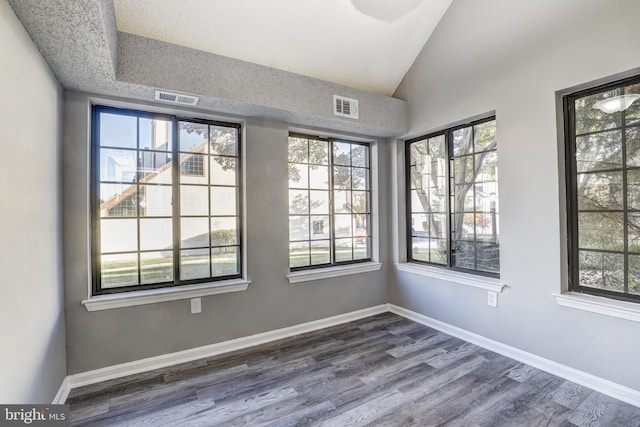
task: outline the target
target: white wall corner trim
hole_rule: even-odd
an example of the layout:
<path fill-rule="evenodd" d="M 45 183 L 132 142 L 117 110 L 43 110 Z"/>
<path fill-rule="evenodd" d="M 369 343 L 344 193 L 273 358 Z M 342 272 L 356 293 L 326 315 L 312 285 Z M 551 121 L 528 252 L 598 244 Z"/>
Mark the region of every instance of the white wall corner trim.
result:
<path fill-rule="evenodd" d="M 579 293 L 571 292 L 560 294 L 554 294 L 557 304 L 561 306 L 590 312 L 617 318 L 624 319 L 636 322 L 640 322 L 640 304 L 636 303 L 622 301 L 601 297 Z"/>
<path fill-rule="evenodd" d="M 52 402 L 52 404 L 64 404 L 71 390 L 70 381 L 69 382 L 69 377 L 65 377 L 61 385 Z"/>
<path fill-rule="evenodd" d="M 550 360 L 508 345 L 490 339 L 435 319 L 423 315 L 393 304 L 389 304 L 389 311 L 406 318 L 438 330 L 489 350 L 539 369 L 620 400 L 640 408 L 640 391 L 613 382 Z"/>
<path fill-rule="evenodd" d="M 235 279 L 226 281 L 157 289 L 122 293 L 92 297 L 81 302 L 88 311 L 96 311 L 163 302 L 201 297 L 218 294 L 243 291 L 247 290 L 251 281 L 244 279 Z"/>
<path fill-rule="evenodd" d="M 477 275 L 469 274 L 437 267 L 433 267 L 407 262 L 394 263 L 398 271 L 406 272 L 427 277 L 438 279 L 455 283 L 483 289 L 500 293 L 508 285 L 500 283 L 500 279 Z"/>
<path fill-rule="evenodd" d="M 350 322 L 390 311 L 387 303 L 381 305 L 310 322 L 218 343 L 177 352 L 143 359 L 68 376 L 66 380 L 69 388 L 76 388 L 117 378 L 179 364 L 251 347 L 302 334 Z"/>
<path fill-rule="evenodd" d="M 375 271 L 381 270 L 382 263 L 374 262 L 353 264 L 316 269 L 296 271 L 287 275 L 287 278 L 291 284 L 296 283 L 323 279 L 336 277 L 353 274 Z"/>

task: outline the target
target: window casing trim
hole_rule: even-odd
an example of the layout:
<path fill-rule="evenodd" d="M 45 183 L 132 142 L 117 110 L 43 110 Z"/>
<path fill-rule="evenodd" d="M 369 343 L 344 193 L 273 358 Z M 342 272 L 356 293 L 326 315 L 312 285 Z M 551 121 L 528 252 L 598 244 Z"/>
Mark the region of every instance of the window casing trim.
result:
<path fill-rule="evenodd" d="M 450 149 L 451 145 L 450 136 L 457 130 L 496 120 L 495 110 L 469 119 L 456 122 L 451 125 L 442 127 L 419 136 L 408 139 L 404 141 L 405 219 L 405 252 L 406 262 L 396 263 L 402 271 L 405 265 L 414 264 L 426 267 L 423 271 L 436 271 L 441 270 L 460 273 L 460 277 L 469 276 L 483 276 L 489 278 L 499 279 L 501 274 L 463 268 L 452 265 L 451 218 L 452 214 L 450 190 L 452 175 L 450 169 L 453 156 Z M 411 221 L 412 211 L 411 188 L 411 159 L 410 148 L 412 143 L 426 140 L 444 135 L 447 158 L 445 163 L 446 183 L 446 190 L 447 194 L 446 205 L 447 265 L 414 259 L 412 253 L 412 238 Z M 419 269 L 411 272 L 419 272 Z"/>
<path fill-rule="evenodd" d="M 246 193 L 245 188 L 246 176 L 245 167 L 244 135 L 245 129 L 242 121 L 227 121 L 221 117 L 208 117 L 204 114 L 178 109 L 172 109 L 151 105 L 143 105 L 100 98 L 89 97 L 88 110 L 89 135 L 88 154 L 88 223 L 89 227 L 88 234 L 89 252 L 88 256 L 89 274 L 88 299 L 82 302 L 89 311 L 94 311 L 88 307 L 106 304 L 106 308 L 117 308 L 112 305 L 122 306 L 137 305 L 193 297 L 195 291 L 203 295 L 207 295 L 245 290 L 251 282 L 247 280 L 246 257 L 247 252 L 245 239 L 246 217 L 244 209 Z M 171 121 L 176 124 L 181 121 L 233 128 L 237 130 L 237 157 L 238 164 L 237 187 L 237 205 L 239 220 L 237 224 L 238 274 L 200 279 L 182 280 L 175 278 L 173 282 L 159 283 L 103 289 L 99 290 L 96 279 L 97 271 L 96 265 L 98 245 L 94 243 L 100 236 L 94 231 L 99 228 L 100 217 L 98 208 L 99 170 L 96 166 L 98 162 L 96 153 L 99 128 L 95 124 L 97 115 L 101 111 L 111 111 L 130 116 L 150 119 L 159 118 Z M 177 126 L 173 126 L 174 148 L 170 153 L 180 152 L 176 135 L 178 131 Z M 112 302 L 130 299 L 125 304 Z M 174 228 L 174 241 L 178 238 Z M 179 155 L 172 160 L 179 161 Z M 177 182 L 171 186 L 178 186 Z"/>

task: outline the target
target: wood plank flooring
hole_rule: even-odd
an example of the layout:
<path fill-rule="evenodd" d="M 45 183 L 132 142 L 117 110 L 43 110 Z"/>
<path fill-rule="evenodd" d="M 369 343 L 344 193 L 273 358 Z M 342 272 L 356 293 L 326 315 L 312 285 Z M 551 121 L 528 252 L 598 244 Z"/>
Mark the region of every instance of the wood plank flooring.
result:
<path fill-rule="evenodd" d="M 71 405 L 72 425 L 81 426 L 407 426 L 581 426 L 640 426 L 640 409 L 393 314 L 387 313 L 240 351 L 72 390 L 67 402 Z"/>

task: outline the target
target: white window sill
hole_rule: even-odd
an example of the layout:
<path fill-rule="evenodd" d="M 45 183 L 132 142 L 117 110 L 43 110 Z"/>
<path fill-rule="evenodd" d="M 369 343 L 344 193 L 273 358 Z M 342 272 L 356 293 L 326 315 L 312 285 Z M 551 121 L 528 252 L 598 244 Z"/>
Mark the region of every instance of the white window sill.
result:
<path fill-rule="evenodd" d="M 631 302 L 620 301 L 614 299 L 579 293 L 569 292 L 561 294 L 554 294 L 558 305 L 600 314 L 612 317 L 630 320 L 636 322 L 640 322 L 640 304 Z"/>
<path fill-rule="evenodd" d="M 290 283 L 296 283 L 323 279 L 336 277 L 360 273 L 380 270 L 382 263 L 372 262 L 368 262 L 364 263 L 361 263 L 315 269 L 305 270 L 292 272 L 286 276 Z"/>
<path fill-rule="evenodd" d="M 478 288 L 500 293 L 507 285 L 500 283 L 500 279 L 471 274 L 440 268 L 405 262 L 406 263 L 396 263 L 396 268 L 401 271 L 423 276 L 447 281 Z"/>
<path fill-rule="evenodd" d="M 225 281 L 158 289 L 137 291 L 115 294 L 95 296 L 81 302 L 88 311 L 96 311 L 163 302 L 201 297 L 210 295 L 242 291 L 246 290 L 251 282 L 244 279 L 234 279 Z"/>

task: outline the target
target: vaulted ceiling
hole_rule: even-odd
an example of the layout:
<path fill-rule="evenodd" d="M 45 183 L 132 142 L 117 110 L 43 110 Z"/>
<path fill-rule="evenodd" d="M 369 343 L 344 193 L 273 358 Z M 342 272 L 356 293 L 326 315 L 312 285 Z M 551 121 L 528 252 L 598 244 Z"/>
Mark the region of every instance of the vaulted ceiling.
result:
<path fill-rule="evenodd" d="M 388 96 L 392 95 L 449 5 L 451 0 L 216 0 L 114 0 L 117 26 L 120 31 L 242 60 Z"/>

